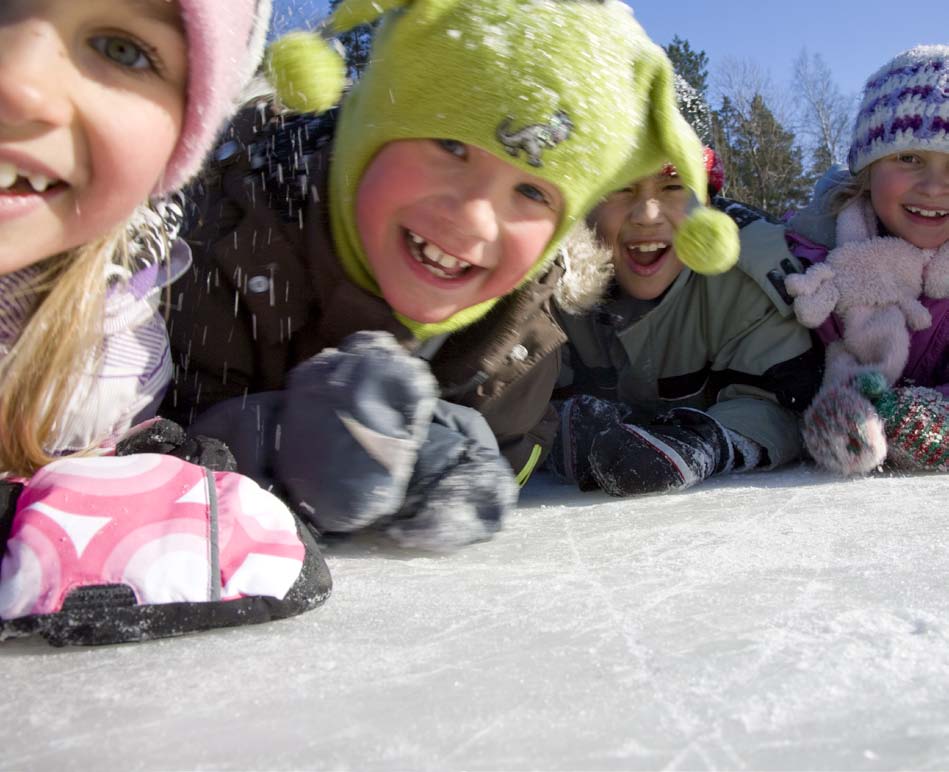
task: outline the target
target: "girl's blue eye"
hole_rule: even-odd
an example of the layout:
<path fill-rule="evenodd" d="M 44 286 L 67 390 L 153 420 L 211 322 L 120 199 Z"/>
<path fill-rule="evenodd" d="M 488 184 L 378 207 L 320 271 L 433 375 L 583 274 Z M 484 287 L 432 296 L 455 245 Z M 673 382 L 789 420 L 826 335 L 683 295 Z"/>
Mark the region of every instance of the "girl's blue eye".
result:
<path fill-rule="evenodd" d="M 90 45 L 103 56 L 122 67 L 139 70 L 155 68 L 153 60 L 142 46 L 127 38 L 113 35 L 101 35 L 90 38 Z"/>
<path fill-rule="evenodd" d="M 535 186 L 527 183 L 522 183 L 515 188 L 520 194 L 534 201 L 547 205 L 550 203 L 548 198 L 544 192 Z"/>
<path fill-rule="evenodd" d="M 897 156 L 897 160 L 903 163 L 914 164 L 918 162 L 919 158 L 916 154 L 908 153 L 902 153 Z"/>
<path fill-rule="evenodd" d="M 464 143 L 455 140 L 447 139 L 438 139 L 437 142 L 445 151 L 460 158 L 466 157 L 466 148 Z"/>

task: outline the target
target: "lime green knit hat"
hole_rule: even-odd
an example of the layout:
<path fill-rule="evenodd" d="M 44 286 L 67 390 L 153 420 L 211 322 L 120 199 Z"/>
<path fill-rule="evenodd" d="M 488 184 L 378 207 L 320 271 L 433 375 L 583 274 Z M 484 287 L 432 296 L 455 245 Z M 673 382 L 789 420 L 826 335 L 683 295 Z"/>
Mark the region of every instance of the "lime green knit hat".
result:
<path fill-rule="evenodd" d="M 400 139 L 443 138 L 474 145 L 559 187 L 566 208 L 550 243 L 524 282 L 540 272 L 572 226 L 609 193 L 672 162 L 698 201 L 705 201 L 706 181 L 702 144 L 677 110 L 672 67 L 661 48 L 652 43 L 621 0 L 343 0 L 324 28 L 323 35 L 338 34 L 387 14 L 376 34 L 370 63 L 342 105 L 330 174 L 330 206 L 334 237 L 347 273 L 360 286 L 379 294 L 356 229 L 354 203 L 359 181 L 372 158 L 386 143 Z M 327 46 L 314 48 L 315 34 L 294 33 L 273 44 L 269 67 L 280 97 L 289 108 L 309 111 L 326 109 L 337 100 L 344 79 L 342 64 Z M 676 238 L 677 255 L 691 268 L 708 274 L 728 270 L 738 258 L 737 231 L 729 217 L 697 205 Z M 456 329 L 479 319 L 497 300 L 466 309 L 438 324 L 421 325 L 404 319 L 419 338 Z"/>

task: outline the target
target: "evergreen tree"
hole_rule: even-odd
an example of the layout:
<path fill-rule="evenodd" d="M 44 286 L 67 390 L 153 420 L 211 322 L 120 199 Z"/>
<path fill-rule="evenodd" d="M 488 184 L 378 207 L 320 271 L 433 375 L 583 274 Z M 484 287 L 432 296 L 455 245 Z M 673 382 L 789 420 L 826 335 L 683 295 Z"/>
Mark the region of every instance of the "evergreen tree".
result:
<path fill-rule="evenodd" d="M 712 144 L 712 119 L 710 107 L 704 98 L 683 78 L 676 72 L 674 83 L 676 96 L 677 108 L 693 129 L 703 143 L 707 145 Z"/>
<path fill-rule="evenodd" d="M 361 25 L 338 37 L 344 48 L 349 76 L 353 81 L 358 79 L 370 58 L 372 41 L 377 23 L 369 25 Z M 342 0 L 330 0 L 330 14 L 334 11 Z"/>
<path fill-rule="evenodd" d="M 671 43 L 664 48 L 676 71 L 699 95 L 703 99 L 707 99 L 708 83 L 708 58 L 704 50 L 700 51 L 693 50 L 689 42 L 675 35 Z"/>
<path fill-rule="evenodd" d="M 783 127 L 775 117 L 760 93 L 755 93 L 744 109 L 727 96 L 723 97 L 722 106 L 714 113 L 713 128 L 716 148 L 723 162 L 728 189 L 728 196 L 753 205 L 779 218 L 788 210 L 804 204 L 809 193 L 810 179 L 804 175 L 801 149 L 795 145 L 795 135 Z"/>

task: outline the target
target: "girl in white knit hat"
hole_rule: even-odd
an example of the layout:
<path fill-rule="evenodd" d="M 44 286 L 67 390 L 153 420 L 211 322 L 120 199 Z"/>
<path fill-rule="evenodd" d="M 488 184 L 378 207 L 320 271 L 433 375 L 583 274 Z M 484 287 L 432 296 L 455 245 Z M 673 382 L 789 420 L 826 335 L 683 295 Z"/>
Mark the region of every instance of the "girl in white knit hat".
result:
<path fill-rule="evenodd" d="M 949 194 L 949 45 L 928 45 L 904 51 L 875 72 L 866 83 L 849 154 L 849 172 L 834 171 L 819 184 L 812 204 L 790 222 L 791 229 L 823 247 L 810 256 L 815 264 L 803 275 L 788 277 L 787 289 L 795 298 L 795 312 L 804 325 L 815 328 L 828 346 L 824 387 L 805 416 L 804 438 L 811 453 L 820 465 L 843 474 L 867 473 L 885 461 L 906 469 L 949 470 Z"/>
<path fill-rule="evenodd" d="M 181 211 L 168 196 L 195 173 L 242 87 L 260 61 L 270 8 L 270 0 L 5 0 L 0 6 L 0 427 L 0 473 L 30 474 L 54 456 L 89 449 L 119 438 L 134 422 L 153 414 L 171 375 L 166 333 L 156 309 L 161 289 L 182 273 L 190 261 L 187 246 L 175 240 Z"/>

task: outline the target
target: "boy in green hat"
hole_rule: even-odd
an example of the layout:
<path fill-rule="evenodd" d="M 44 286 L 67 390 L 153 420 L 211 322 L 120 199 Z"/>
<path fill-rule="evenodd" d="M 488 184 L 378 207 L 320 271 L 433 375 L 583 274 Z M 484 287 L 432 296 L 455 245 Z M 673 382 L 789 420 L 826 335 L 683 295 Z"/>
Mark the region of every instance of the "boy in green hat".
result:
<path fill-rule="evenodd" d="M 298 33 L 274 44 L 269 67 L 283 103 L 303 114 L 290 117 L 267 105 L 244 114 L 220 149 L 197 204 L 202 219 L 190 235 L 197 267 L 172 313 L 171 336 L 180 371 L 165 411 L 189 423 L 202 409 L 221 402 L 191 428 L 229 442 L 243 471 L 272 485 L 322 532 L 350 531 L 381 523 L 403 544 L 443 549 L 490 536 L 552 441 L 557 426 L 547 403 L 558 372 L 557 350 L 565 338 L 550 314 L 549 299 L 565 271 L 552 260 L 561 239 L 618 181 L 654 171 L 671 158 L 694 196 L 676 240 L 681 258 L 699 271 L 727 270 L 738 254 L 735 230 L 729 219 L 698 204 L 706 185 L 699 141 L 675 109 L 671 66 L 619 0 L 350 0 L 341 4 L 323 32 L 335 35 L 385 12 L 368 68 L 335 114 L 314 115 L 335 101 L 341 66 L 316 36 Z"/>

